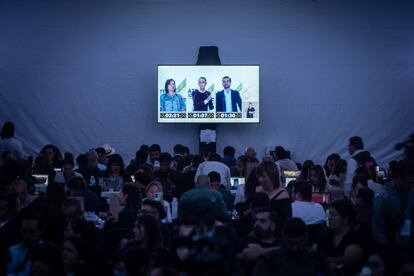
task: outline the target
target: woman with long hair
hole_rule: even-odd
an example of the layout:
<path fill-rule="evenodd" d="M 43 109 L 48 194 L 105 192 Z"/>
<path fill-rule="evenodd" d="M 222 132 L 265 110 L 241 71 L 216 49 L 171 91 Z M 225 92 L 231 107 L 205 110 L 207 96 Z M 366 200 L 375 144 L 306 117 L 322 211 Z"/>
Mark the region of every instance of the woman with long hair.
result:
<path fill-rule="evenodd" d="M 288 219 L 292 217 L 291 199 L 290 195 L 286 189 L 282 187 L 278 168 L 274 162 L 266 161 L 261 163 L 260 163 L 256 170 L 256 174 L 259 181 L 261 185 L 259 190 L 265 193 L 269 197 L 271 209 L 279 215 L 282 219 L 282 223 Z"/>
<path fill-rule="evenodd" d="M 118 196 L 118 200 L 120 204 L 123 208 L 118 216 L 117 227 L 132 227 L 134 224 L 136 216 L 138 211 L 141 206 L 141 195 L 139 190 L 136 186 L 129 184 L 124 184 Z"/>

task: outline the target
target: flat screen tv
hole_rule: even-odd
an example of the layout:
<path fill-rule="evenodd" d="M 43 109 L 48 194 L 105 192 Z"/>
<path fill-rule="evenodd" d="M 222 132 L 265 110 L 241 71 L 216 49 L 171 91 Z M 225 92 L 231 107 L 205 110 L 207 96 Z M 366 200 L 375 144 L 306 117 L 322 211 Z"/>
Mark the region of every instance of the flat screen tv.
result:
<path fill-rule="evenodd" d="M 259 99 L 259 65 L 222 65 L 218 66 L 202 65 L 158 65 L 158 123 L 258 123 L 260 110 Z"/>

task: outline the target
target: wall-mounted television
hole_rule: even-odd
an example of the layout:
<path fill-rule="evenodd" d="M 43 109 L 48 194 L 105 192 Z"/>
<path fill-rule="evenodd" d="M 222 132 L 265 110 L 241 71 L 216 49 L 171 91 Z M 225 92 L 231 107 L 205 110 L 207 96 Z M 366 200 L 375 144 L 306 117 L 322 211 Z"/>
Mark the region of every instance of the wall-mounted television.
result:
<path fill-rule="evenodd" d="M 158 65 L 158 123 L 258 123 L 260 110 L 259 97 L 259 65 L 221 65 L 217 66 L 203 65 Z"/>

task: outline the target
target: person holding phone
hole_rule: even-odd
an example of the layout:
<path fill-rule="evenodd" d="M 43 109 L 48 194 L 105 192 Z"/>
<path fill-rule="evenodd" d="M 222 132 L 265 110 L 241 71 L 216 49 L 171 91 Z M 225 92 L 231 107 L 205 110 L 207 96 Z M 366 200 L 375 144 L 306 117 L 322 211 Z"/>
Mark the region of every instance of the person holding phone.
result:
<path fill-rule="evenodd" d="M 171 212 L 171 208 L 170 203 L 163 199 L 163 190 L 161 182 L 157 180 L 155 180 L 148 184 L 148 185 L 145 192 L 146 194 L 146 198 L 153 200 L 155 200 L 161 202 L 166 213 L 166 217 L 160 221 L 164 223 L 171 223 L 172 221 Z"/>

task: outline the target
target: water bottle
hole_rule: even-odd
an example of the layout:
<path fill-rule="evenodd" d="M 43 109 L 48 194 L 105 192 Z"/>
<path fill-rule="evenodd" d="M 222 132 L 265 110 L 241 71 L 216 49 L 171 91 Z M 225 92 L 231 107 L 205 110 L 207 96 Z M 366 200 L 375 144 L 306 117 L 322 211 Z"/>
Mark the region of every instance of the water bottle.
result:
<path fill-rule="evenodd" d="M 232 220 L 237 220 L 238 218 L 238 214 L 237 210 L 233 209 L 232 214 L 231 212 L 232 218 Z"/>
<path fill-rule="evenodd" d="M 96 180 L 94 176 L 91 176 L 89 181 L 89 185 L 94 186 L 96 185 Z"/>
<path fill-rule="evenodd" d="M 173 197 L 173 199 L 171 205 L 171 216 L 173 220 L 177 218 L 178 214 L 178 202 L 176 197 Z"/>

